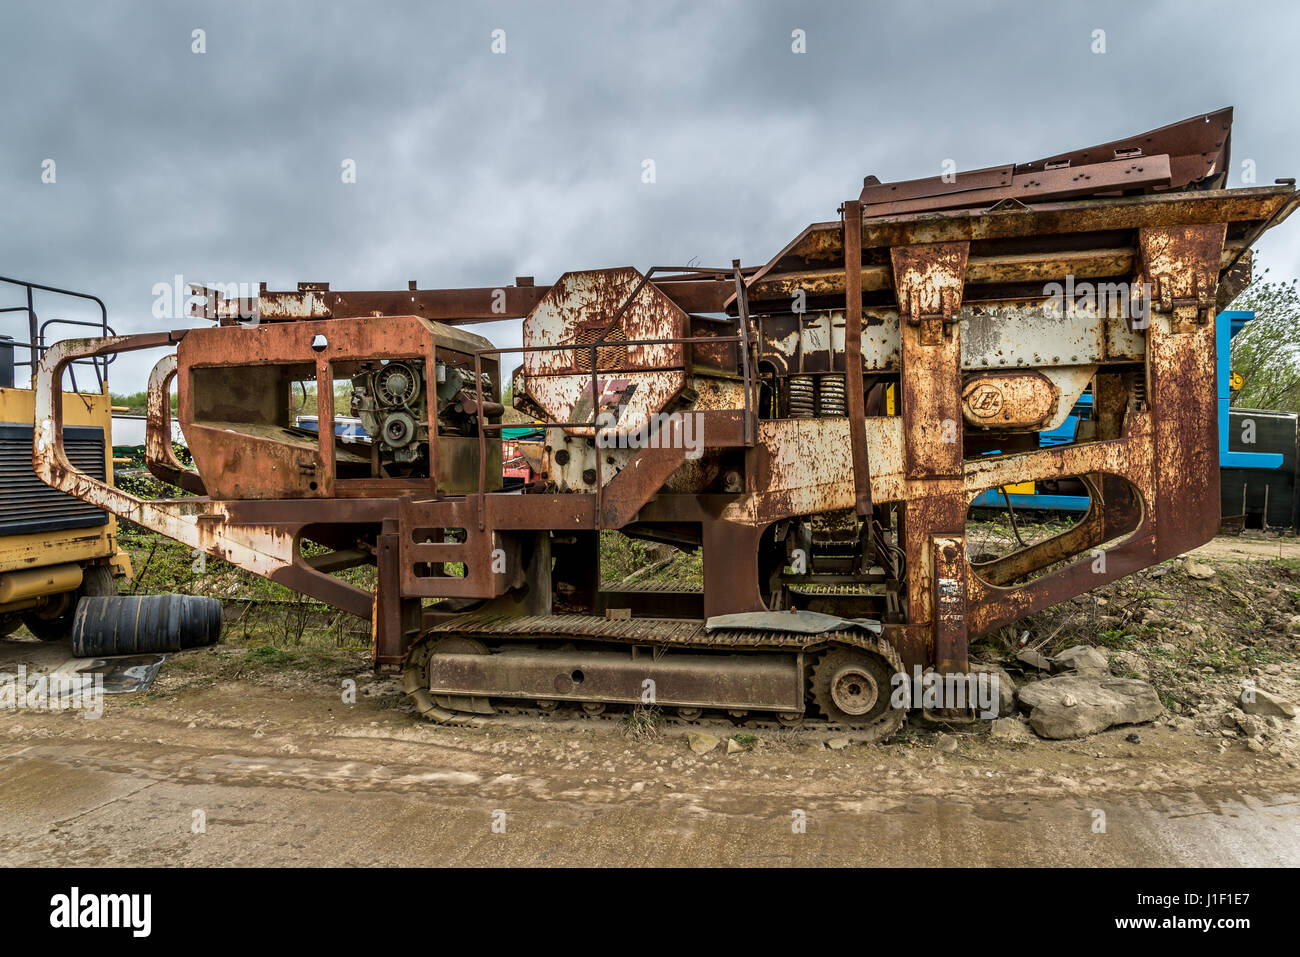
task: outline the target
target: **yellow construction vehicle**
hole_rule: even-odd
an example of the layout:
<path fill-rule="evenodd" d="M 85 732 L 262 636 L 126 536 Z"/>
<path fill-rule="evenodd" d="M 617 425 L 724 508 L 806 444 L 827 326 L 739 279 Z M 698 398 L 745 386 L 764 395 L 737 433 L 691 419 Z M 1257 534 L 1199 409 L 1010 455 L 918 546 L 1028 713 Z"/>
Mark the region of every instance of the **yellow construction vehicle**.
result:
<path fill-rule="evenodd" d="M 84 595 L 110 595 L 116 592 L 115 578 L 132 574 L 129 557 L 118 546 L 115 516 L 48 486 L 39 479 L 32 467 L 34 398 L 29 375 L 38 362 L 50 327 L 84 326 L 109 335 L 106 308 L 98 297 L 0 276 L 0 293 L 8 293 L 0 310 L 0 319 L 25 319 L 25 323 L 7 322 L 4 332 L 21 332 L 22 336 L 0 335 L 0 636 L 14 632 L 21 624 L 42 641 L 69 638 L 78 598 Z M 97 360 L 70 370 L 71 391 L 64 396 L 64 442 L 74 461 L 103 480 L 112 482 L 112 411 L 107 379 L 107 364 Z M 45 312 L 50 303 L 58 303 L 58 317 Z"/>

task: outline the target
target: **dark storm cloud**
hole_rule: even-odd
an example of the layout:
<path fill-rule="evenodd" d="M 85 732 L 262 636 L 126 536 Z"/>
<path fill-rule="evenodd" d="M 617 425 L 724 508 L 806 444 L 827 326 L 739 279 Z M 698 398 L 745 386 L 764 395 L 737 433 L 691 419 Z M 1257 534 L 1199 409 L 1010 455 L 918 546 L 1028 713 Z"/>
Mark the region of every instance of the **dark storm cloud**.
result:
<path fill-rule="evenodd" d="M 1124 135 L 1231 104 L 1237 107 L 1233 160 L 1255 159 L 1260 183 L 1298 172 L 1300 141 L 1292 113 L 1296 76 L 1291 46 L 1300 17 L 1291 4 L 1251 4 L 1243 16 L 1220 4 L 832 3 L 455 4 L 257 3 L 9 3 L 0 12 L 0 273 L 89 290 L 104 297 L 120 332 L 180 324 L 152 319 L 153 286 L 174 276 L 216 282 L 327 280 L 339 287 L 498 285 L 527 274 L 548 282 L 565 270 L 599 265 L 764 262 L 809 222 L 829 219 L 869 172 L 888 180 L 935 174 L 949 157 L 962 169 L 1023 160 Z M 1260 246 L 1274 274 L 1296 275 L 1300 239 L 1290 225 Z M 149 362 L 133 356 L 115 367 L 114 389 L 139 389 Z M 57 184 L 39 181 L 44 158 L 57 161 Z M 205 29 L 207 53 L 191 54 L 191 31 Z M 344 158 L 357 163 L 356 185 L 339 181 Z M 490 52 L 494 29 L 506 30 L 506 54 Z M 806 31 L 807 53 L 790 52 L 794 29 Z M 1106 54 L 1089 50 L 1096 29 L 1106 30 Z M 656 183 L 640 182 L 645 159 L 656 162 Z"/>

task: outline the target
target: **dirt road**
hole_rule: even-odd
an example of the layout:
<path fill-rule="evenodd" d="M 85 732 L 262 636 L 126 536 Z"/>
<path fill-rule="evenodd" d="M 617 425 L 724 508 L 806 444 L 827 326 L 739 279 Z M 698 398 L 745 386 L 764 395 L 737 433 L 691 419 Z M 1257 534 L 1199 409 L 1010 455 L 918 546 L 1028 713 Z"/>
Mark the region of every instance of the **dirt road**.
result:
<path fill-rule="evenodd" d="M 902 744 L 833 751 L 789 734 L 741 754 L 693 756 L 676 730 L 650 742 L 632 741 L 615 725 L 569 724 L 544 731 L 442 728 L 389 709 L 381 687 L 349 707 L 336 697 L 230 683 L 142 706 L 114 698 L 104 718 L 13 712 L 0 716 L 0 861 L 6 865 L 125 864 L 499 865 L 1066 864 L 1300 864 L 1300 793 L 1294 769 L 1239 749 L 1224 752 L 1161 727 L 1144 728 L 1138 745 L 1114 730 L 1082 742 L 1007 747 L 975 734 L 958 736 L 959 749 L 947 755 L 919 739 Z"/>
<path fill-rule="evenodd" d="M 1217 569 L 1210 577 L 1182 562 L 1144 572 L 1026 622 L 976 649 L 1016 671 L 1016 650 L 1097 641 L 1117 673 L 1150 679 L 1168 710 L 1158 721 L 1067 741 L 1008 742 L 991 737 L 987 723 L 941 728 L 913 719 L 888 745 L 835 748 L 809 732 L 758 730 L 752 749 L 728 754 L 726 737 L 706 755 L 691 752 L 683 726 L 663 725 L 640 737 L 618 718 L 470 728 L 434 725 L 415 715 L 394 679 L 373 676 L 364 647 L 228 627 L 227 643 L 167 660 L 150 692 L 106 696 L 103 717 L 87 720 L 80 713 L 0 709 L 0 864 L 618 865 L 657 864 L 765 866 L 796 864 L 1004 865 L 1300 865 L 1300 718 L 1243 725 L 1235 700 L 1246 680 L 1300 701 L 1300 578 L 1295 544 L 1244 538 L 1219 539 L 1190 556 Z M 69 658 L 69 648 L 13 635 L 0 641 L 0 675 L 57 668 Z"/>

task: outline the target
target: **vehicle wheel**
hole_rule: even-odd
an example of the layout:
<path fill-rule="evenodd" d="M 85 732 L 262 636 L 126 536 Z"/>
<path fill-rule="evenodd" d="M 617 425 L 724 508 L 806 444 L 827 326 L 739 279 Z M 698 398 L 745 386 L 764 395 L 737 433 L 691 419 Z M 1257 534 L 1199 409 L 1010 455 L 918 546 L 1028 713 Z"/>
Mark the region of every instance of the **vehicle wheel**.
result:
<path fill-rule="evenodd" d="M 57 641 L 70 639 L 76 604 L 77 592 L 68 592 L 59 595 L 49 596 L 46 607 L 39 611 L 28 611 L 23 614 L 22 621 L 33 635 L 43 641 Z"/>
<path fill-rule="evenodd" d="M 82 584 L 76 591 L 54 596 L 46 609 L 24 613 L 22 621 L 35 637 L 43 641 L 56 641 L 70 639 L 78 599 L 85 596 L 102 597 L 116 594 L 116 585 L 109 567 L 102 565 L 84 567 Z"/>
<path fill-rule="evenodd" d="M 104 565 L 87 566 L 83 571 L 83 580 L 78 592 L 78 597 L 100 597 L 117 595 L 117 587 L 110 568 Z"/>

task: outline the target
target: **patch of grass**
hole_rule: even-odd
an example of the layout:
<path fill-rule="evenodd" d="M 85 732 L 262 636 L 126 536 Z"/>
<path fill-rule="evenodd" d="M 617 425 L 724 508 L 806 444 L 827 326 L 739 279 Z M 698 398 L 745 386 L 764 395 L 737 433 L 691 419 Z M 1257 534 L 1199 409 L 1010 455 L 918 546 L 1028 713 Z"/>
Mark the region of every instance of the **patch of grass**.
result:
<path fill-rule="evenodd" d="M 1137 639 L 1136 635 L 1129 631 L 1122 629 L 1107 629 L 1097 634 L 1095 640 L 1097 645 L 1116 650 L 1127 650 L 1133 647 Z"/>
<path fill-rule="evenodd" d="M 616 531 L 608 530 L 601 533 L 599 541 L 600 578 L 606 582 L 621 582 L 628 579 L 645 584 L 651 583 L 677 585 L 684 588 L 701 586 L 703 581 L 702 551 L 698 549 L 693 552 L 681 551 L 669 546 L 632 539 Z"/>
<path fill-rule="evenodd" d="M 255 665 L 262 665 L 272 667 L 280 667 L 288 665 L 295 657 L 270 645 L 262 645 L 250 649 L 245 656 L 245 661 Z"/>
<path fill-rule="evenodd" d="M 1193 704 L 1192 700 L 1166 686 L 1157 685 L 1153 682 L 1157 694 L 1164 708 L 1176 714 Z"/>
<path fill-rule="evenodd" d="M 647 706 L 637 705 L 624 719 L 624 730 L 626 735 L 636 740 L 648 741 L 656 738 L 660 735 L 666 720 L 661 710 L 655 706 Z"/>

